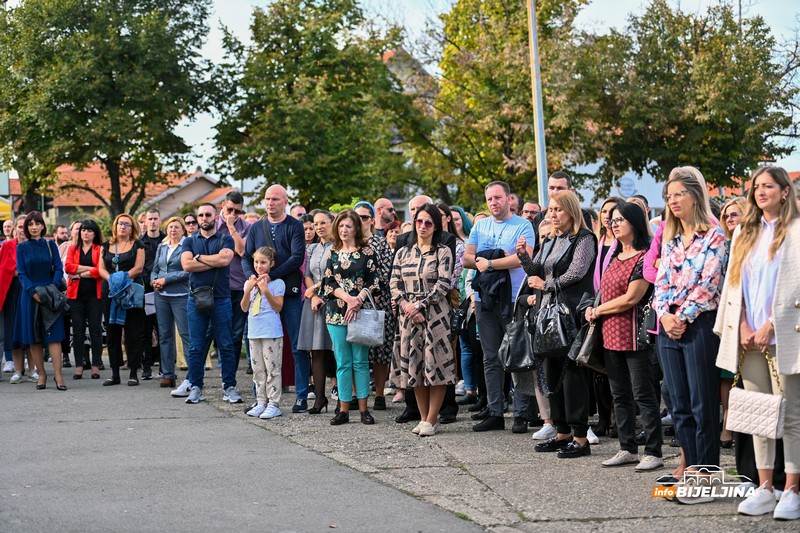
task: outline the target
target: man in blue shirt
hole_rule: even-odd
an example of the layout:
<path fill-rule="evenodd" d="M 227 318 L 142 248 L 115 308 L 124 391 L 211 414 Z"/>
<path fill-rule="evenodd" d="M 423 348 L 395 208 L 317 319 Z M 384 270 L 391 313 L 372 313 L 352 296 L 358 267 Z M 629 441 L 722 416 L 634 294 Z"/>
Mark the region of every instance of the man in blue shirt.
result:
<path fill-rule="evenodd" d="M 505 373 L 498 359 L 498 351 L 511 316 L 503 316 L 502 308 L 513 304 L 525 276 L 516 252 L 516 242 L 522 235 L 530 242 L 534 242 L 535 237 L 531 223 L 527 220 L 512 213 L 510 209 L 510 187 L 503 181 L 493 181 L 485 187 L 485 197 L 491 216 L 477 222 L 469 235 L 463 259 L 464 268 L 478 269 L 479 275 L 508 271 L 511 301 L 494 301 L 491 310 L 482 305 L 480 290 L 475 291 L 475 308 L 477 325 L 484 356 L 484 366 L 488 407 L 473 418 L 483 420 L 472 428 L 476 431 L 501 430 L 505 427 L 503 415 L 503 392 Z M 514 433 L 527 431 L 526 413 L 531 394 L 533 394 L 532 381 L 523 383 L 518 382 L 519 376 L 515 374 L 514 415 Z M 486 258 L 493 253 L 495 259 Z M 532 249 L 528 246 L 528 252 L 532 255 Z"/>
<path fill-rule="evenodd" d="M 214 308 L 206 311 L 197 310 L 194 296 L 189 293 L 187 311 L 189 322 L 190 349 L 187 357 L 188 371 L 187 380 L 191 385 L 186 402 L 195 404 L 205 399 L 202 393 L 206 354 L 202 351 L 206 347 L 205 338 L 210 324 L 213 331 L 221 366 L 224 393 L 223 400 L 232 403 L 241 403 L 241 397 L 236 389 L 236 374 L 237 358 L 234 353 L 231 318 L 232 314 L 229 283 L 230 266 L 234 253 L 234 242 L 232 237 L 216 232 L 216 209 L 213 204 L 207 203 L 200 206 L 197 213 L 200 229 L 198 233 L 184 240 L 181 261 L 184 270 L 190 273 L 189 281 L 191 292 L 200 287 L 213 287 Z M 172 396 L 187 396 L 182 392 L 183 386 L 172 392 Z"/>
<path fill-rule="evenodd" d="M 257 276 L 253 266 L 253 254 L 260 246 L 270 246 L 276 250 L 275 265 L 265 277 L 269 279 L 282 279 L 285 284 L 284 304 L 280 314 L 281 320 L 286 327 L 295 362 L 295 374 L 296 402 L 292 409 L 293 414 L 307 411 L 308 388 L 310 373 L 310 358 L 308 352 L 297 349 L 297 345 L 302 308 L 302 303 L 300 287 L 302 280 L 301 268 L 305 259 L 305 241 L 303 224 L 293 217 L 287 215 L 288 198 L 286 190 L 283 186 L 275 184 L 268 188 L 265 195 L 265 208 L 268 216 L 260 222 L 251 226 L 245 245 L 245 252 L 242 258 L 242 268 L 246 278 Z"/>

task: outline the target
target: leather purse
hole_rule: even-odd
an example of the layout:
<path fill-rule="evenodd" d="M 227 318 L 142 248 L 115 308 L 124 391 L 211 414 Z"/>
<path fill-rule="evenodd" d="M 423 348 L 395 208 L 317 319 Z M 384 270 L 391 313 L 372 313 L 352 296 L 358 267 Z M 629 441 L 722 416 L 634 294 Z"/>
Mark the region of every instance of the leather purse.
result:
<path fill-rule="evenodd" d="M 533 370 L 535 366 L 531 336 L 529 332 L 529 321 L 526 312 L 518 319 L 515 305 L 514 318 L 511 322 L 507 324 L 505 333 L 498 351 L 498 357 L 501 365 L 506 372 L 524 372 Z"/>
<path fill-rule="evenodd" d="M 583 366 L 604 374 L 607 373 L 605 368 L 602 337 L 602 329 L 599 321 L 584 324 L 579 332 L 568 353 L 568 357 L 579 366 Z M 598 292 L 595 298 L 593 307 L 597 307 L 601 301 L 600 292 Z"/>
<path fill-rule="evenodd" d="M 765 355 L 771 372 L 778 385 L 780 394 L 772 394 L 746 390 L 737 387 L 740 378 L 745 353 L 743 349 L 739 359 L 739 364 L 729 396 L 726 428 L 730 431 L 748 434 L 771 439 L 779 439 L 783 437 L 784 431 L 785 407 L 786 403 L 774 363 L 774 359 L 767 350 Z"/>
<path fill-rule="evenodd" d="M 347 324 L 346 342 L 372 347 L 384 344 L 384 337 L 385 311 L 378 310 L 371 294 L 367 291 L 366 293 L 372 309 L 362 307 L 358 312 L 355 318 Z"/>
<path fill-rule="evenodd" d="M 655 310 L 652 304 L 652 298 L 644 307 L 641 315 L 635 317 L 636 336 L 637 344 L 640 349 L 643 347 L 654 344 L 655 336 L 649 331 L 656 331 L 657 327 L 657 318 Z"/>
<path fill-rule="evenodd" d="M 569 350 L 578 333 L 575 320 L 568 306 L 561 301 L 560 295 L 557 290 L 548 304 L 540 308 L 537 315 L 535 333 L 533 343 L 533 352 L 542 357 L 563 356 Z"/>

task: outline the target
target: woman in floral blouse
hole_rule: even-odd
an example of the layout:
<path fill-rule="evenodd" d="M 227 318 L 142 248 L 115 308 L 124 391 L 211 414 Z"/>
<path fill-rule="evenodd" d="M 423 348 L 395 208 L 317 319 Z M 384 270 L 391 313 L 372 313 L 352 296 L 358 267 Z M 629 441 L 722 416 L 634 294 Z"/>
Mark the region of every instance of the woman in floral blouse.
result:
<path fill-rule="evenodd" d="M 368 359 L 369 347 L 347 342 L 347 324 L 354 319 L 369 293 L 375 295 L 379 293 L 379 274 L 374 251 L 364 239 L 359 216 L 353 210 L 344 210 L 336 217 L 333 227 L 334 244 L 327 262 L 321 289 L 322 299 L 327 302 L 326 323 L 333 344 L 337 365 L 337 375 L 340 405 L 335 417 L 331 421 L 331 425 L 340 425 L 349 422 L 349 405 L 352 395 L 354 376 L 361 420 L 365 424 L 374 424 L 374 420 L 367 408 L 367 400 L 370 390 Z"/>
<path fill-rule="evenodd" d="M 665 187 L 666 218 L 663 232 L 661 260 L 655 284 L 655 309 L 662 328 L 658 336 L 659 356 L 673 404 L 673 421 L 688 465 L 716 465 L 719 461 L 719 372 L 714 363 L 720 341 L 712 332 L 720 297 L 721 284 L 727 251 L 725 235 L 712 221 L 704 179 L 699 171 L 692 167 L 678 167 L 672 171 Z"/>

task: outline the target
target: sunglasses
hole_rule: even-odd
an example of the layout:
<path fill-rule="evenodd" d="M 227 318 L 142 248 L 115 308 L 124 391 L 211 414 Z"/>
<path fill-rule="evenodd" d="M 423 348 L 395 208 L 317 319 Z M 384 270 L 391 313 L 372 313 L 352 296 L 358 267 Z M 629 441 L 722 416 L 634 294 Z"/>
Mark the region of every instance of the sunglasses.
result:
<path fill-rule="evenodd" d="M 200 218 L 212 218 L 215 216 L 214 213 L 198 213 L 197 217 L 198 216 Z"/>
<path fill-rule="evenodd" d="M 725 221 L 730 218 L 737 218 L 741 217 L 741 214 L 737 212 L 733 212 L 729 214 L 722 215 L 721 219 L 724 221 Z"/>
<path fill-rule="evenodd" d="M 394 207 L 387 207 L 389 208 L 384 208 L 385 210 L 390 212 L 394 212 L 396 211 Z"/>
<path fill-rule="evenodd" d="M 434 225 L 433 221 L 428 219 L 416 219 L 415 222 L 418 228 L 419 227 L 425 226 L 424 227 L 429 229 L 433 227 Z"/>
<path fill-rule="evenodd" d="M 186 220 L 185 223 L 185 225 L 197 225 L 198 223 L 198 221 L 196 220 Z"/>
<path fill-rule="evenodd" d="M 233 213 L 241 215 L 245 213 L 243 210 L 238 209 L 228 207 L 230 208 L 226 208 L 226 212 L 229 213 Z"/>
<path fill-rule="evenodd" d="M 369 215 L 359 215 L 359 218 L 363 221 L 369 221 L 372 217 Z"/>

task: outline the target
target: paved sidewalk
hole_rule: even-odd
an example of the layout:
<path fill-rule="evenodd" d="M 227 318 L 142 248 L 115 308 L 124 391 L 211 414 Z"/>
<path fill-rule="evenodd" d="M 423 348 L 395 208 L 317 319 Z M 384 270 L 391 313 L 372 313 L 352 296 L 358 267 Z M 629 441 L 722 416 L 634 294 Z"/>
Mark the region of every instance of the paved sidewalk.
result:
<path fill-rule="evenodd" d="M 736 500 L 687 507 L 650 497 L 654 478 L 678 464 L 676 455 L 666 457 L 669 468 L 649 474 L 636 474 L 631 467 L 604 470 L 599 463 L 619 450 L 616 442 L 605 437 L 588 458 L 565 460 L 533 451 L 532 434 L 512 435 L 508 418 L 506 432 L 474 433 L 465 411 L 435 437 L 422 439 L 410 433 L 411 424 L 399 425 L 392 420 L 403 408 L 393 403 L 386 412 L 373 412 L 378 424 L 364 427 L 355 415 L 347 426 L 331 427 L 329 421 L 334 413 L 291 415 L 294 394 L 285 394 L 281 403 L 285 416 L 268 421 L 246 417 L 241 406 L 223 403 L 217 370 L 211 370 L 206 380 L 206 403 L 192 406 L 172 397 L 153 380 L 133 389 L 123 385 L 106 390 L 95 380 L 67 381 L 69 392 L 35 391 L 32 384 L 9 385 L 5 374 L 0 387 L 0 438 L 3 461 L 0 465 L 0 531 L 36 531 L 55 528 L 69 531 L 214 530 L 320 531 L 334 528 L 345 531 L 468 531 L 482 528 L 497 532 L 538 531 L 796 531 L 798 523 L 773 521 L 770 516 L 753 518 L 736 515 Z M 239 371 L 239 389 L 249 401 L 251 377 Z M 733 455 L 726 451 L 722 466 L 733 468 Z M 665 455 L 678 450 L 664 446 Z"/>

